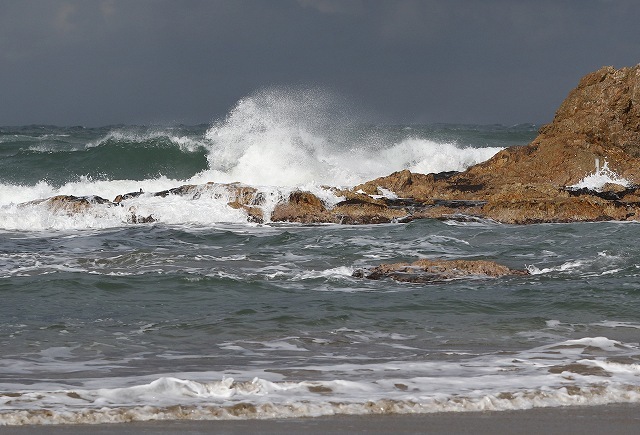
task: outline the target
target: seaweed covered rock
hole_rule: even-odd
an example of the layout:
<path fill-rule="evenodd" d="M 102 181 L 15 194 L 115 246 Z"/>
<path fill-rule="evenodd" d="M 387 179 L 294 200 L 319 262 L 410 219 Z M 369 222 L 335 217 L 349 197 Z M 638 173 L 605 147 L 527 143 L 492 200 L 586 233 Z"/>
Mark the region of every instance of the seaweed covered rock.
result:
<path fill-rule="evenodd" d="M 389 278 L 397 281 L 417 283 L 432 283 L 463 278 L 482 277 L 499 277 L 509 275 L 529 275 L 527 270 L 514 270 L 495 262 L 484 260 L 436 260 L 422 259 L 412 263 L 405 263 L 383 264 L 367 270 L 356 270 L 352 276 L 376 280 L 384 278 Z"/>

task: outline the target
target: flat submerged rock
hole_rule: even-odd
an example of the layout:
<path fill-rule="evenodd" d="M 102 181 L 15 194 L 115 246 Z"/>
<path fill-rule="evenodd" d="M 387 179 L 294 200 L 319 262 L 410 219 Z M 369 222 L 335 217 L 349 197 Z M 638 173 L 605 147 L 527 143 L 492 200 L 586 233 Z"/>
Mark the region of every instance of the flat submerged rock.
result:
<path fill-rule="evenodd" d="M 402 263 L 384 264 L 368 269 L 360 269 L 353 272 L 354 277 L 371 279 L 375 280 L 387 278 L 402 282 L 423 283 L 433 283 L 458 279 L 477 277 L 494 278 L 511 275 L 518 276 L 529 275 L 528 270 L 515 270 L 494 262 L 486 260 L 436 260 L 423 259 L 410 263 Z"/>

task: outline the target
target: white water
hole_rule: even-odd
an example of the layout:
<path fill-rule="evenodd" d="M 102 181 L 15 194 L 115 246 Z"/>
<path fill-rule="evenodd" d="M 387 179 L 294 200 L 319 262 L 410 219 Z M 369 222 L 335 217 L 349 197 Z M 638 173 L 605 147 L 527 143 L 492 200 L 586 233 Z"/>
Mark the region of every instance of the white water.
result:
<path fill-rule="evenodd" d="M 421 173 L 434 173 L 446 171 L 461 171 L 472 165 L 488 159 L 502 149 L 497 147 L 474 148 L 468 147 L 462 148 L 452 143 L 442 143 L 420 138 L 407 138 L 395 143 L 385 143 L 371 134 L 355 139 L 347 133 L 356 127 L 343 117 L 348 115 L 342 104 L 329 94 L 317 91 L 289 91 L 281 89 L 271 89 L 239 101 L 226 118 L 212 126 L 205 135 L 211 146 L 208 157 L 210 169 L 200 175 L 204 178 L 224 182 L 239 181 L 254 185 L 296 186 L 303 184 L 322 184 L 336 186 L 351 186 L 404 169 Z"/>
<path fill-rule="evenodd" d="M 640 401 L 640 368 L 639 364 L 611 362 L 608 357 L 631 358 L 638 356 L 637 344 L 623 343 L 603 337 L 587 337 L 574 340 L 566 340 L 515 353 L 467 356 L 459 362 L 449 361 L 445 364 L 439 361 L 370 363 L 291 367 L 290 370 L 309 370 L 324 374 L 321 379 L 301 382 L 285 380 L 283 375 L 258 369 L 238 375 L 241 379 L 226 378 L 219 373 L 187 373 L 163 376 L 155 379 L 99 379 L 97 389 L 90 380 L 83 386 L 71 389 L 52 389 L 50 384 L 36 385 L 11 396 L 0 395 L 0 424 L 104 423 L 137 420 L 178 419 L 278 418 L 344 414 L 418 413 L 524 409 L 538 407 L 636 402 Z M 548 321 L 549 328 L 558 327 L 559 322 Z M 276 351 L 283 343 L 269 343 Z"/>
<path fill-rule="evenodd" d="M 177 197 L 155 198 L 150 193 L 125 202 L 123 207 L 96 206 L 81 215 L 65 213 L 53 213 L 44 205 L 17 206 L 23 203 L 59 195 L 90 196 L 94 195 L 110 200 L 121 194 L 142 190 L 151 193 L 169 189 L 186 184 L 223 183 L 239 182 L 261 188 L 268 200 L 264 207 L 266 216 L 275 203 L 296 187 L 319 195 L 330 206 L 339 200 L 321 186 L 351 186 L 404 169 L 420 173 L 435 173 L 445 171 L 461 171 L 474 164 L 488 159 L 502 148 L 496 147 L 473 148 L 416 137 L 405 137 L 396 142 L 376 136 L 372 130 L 358 135 L 357 117 L 336 97 L 324 91 L 272 89 L 257 93 L 238 102 L 225 119 L 215 122 L 202 138 L 183 137 L 160 131 L 142 134 L 136 131 L 114 130 L 101 139 L 85 144 L 87 148 L 102 146 L 111 141 L 138 142 L 164 136 L 185 152 L 206 148 L 209 168 L 185 180 L 170 179 L 163 176 L 144 180 L 95 180 L 87 177 L 56 187 L 45 180 L 28 186 L 0 184 L 0 229 L 21 230 L 96 228 L 119 226 L 127 222 L 131 206 L 139 216 L 151 215 L 160 222 L 172 224 L 208 224 L 220 222 L 246 222 L 247 214 L 228 206 L 226 197 Z"/>
<path fill-rule="evenodd" d="M 608 167 L 608 163 L 606 160 L 601 168 L 598 159 L 596 159 L 596 168 L 594 172 L 588 175 L 576 184 L 568 187 L 575 189 L 587 188 L 588 189 L 597 191 L 601 191 L 606 184 L 617 184 L 625 187 L 629 187 L 633 184 L 628 180 L 620 176 Z"/>

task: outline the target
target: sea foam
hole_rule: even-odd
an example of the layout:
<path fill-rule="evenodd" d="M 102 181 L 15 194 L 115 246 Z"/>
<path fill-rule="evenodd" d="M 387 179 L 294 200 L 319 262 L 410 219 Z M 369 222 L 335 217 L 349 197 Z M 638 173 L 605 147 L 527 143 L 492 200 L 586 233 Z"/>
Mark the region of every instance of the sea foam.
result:
<path fill-rule="evenodd" d="M 314 90 L 269 89 L 240 100 L 225 119 L 213 124 L 206 134 L 211 147 L 208 157 L 210 167 L 202 176 L 225 182 L 239 181 L 254 185 L 295 186 L 308 183 L 350 186 L 403 169 L 408 169 L 414 172 L 431 173 L 465 169 L 469 166 L 488 159 L 501 149 L 497 147 L 474 148 L 458 146 L 454 143 L 441 143 L 423 138 L 410 136 L 391 142 L 375 134 L 362 132 L 362 128 L 352 115 L 338 98 L 326 92 Z"/>
<path fill-rule="evenodd" d="M 491 411 L 574 405 L 598 405 L 612 403 L 637 403 L 640 398 L 638 385 L 639 365 L 633 362 L 638 353 L 637 345 L 600 336 L 558 341 L 519 352 L 473 355 L 443 365 L 441 361 L 336 362 L 328 365 L 307 365 L 289 368 L 318 374 L 318 379 L 301 381 L 284 379 L 282 374 L 269 370 L 248 372 L 241 378 L 221 377 L 215 373 L 198 373 L 196 379 L 166 375 L 144 382 L 132 383 L 130 378 L 127 386 L 92 388 L 88 385 L 71 389 L 51 389 L 47 383 L 0 398 L 0 425 L 104 423 L 172 419 L 245 419 L 307 417 L 346 414 L 384 414 Z M 267 342 L 249 341 L 240 344 L 264 347 L 263 351 L 306 351 L 281 340 Z M 398 335 L 395 340 L 404 340 L 406 336 Z"/>
<path fill-rule="evenodd" d="M 605 159 L 604 165 L 600 168 L 599 158 L 595 162 L 596 168 L 594 172 L 586 176 L 577 183 L 569 187 L 573 189 L 579 189 L 584 188 L 596 191 L 601 191 L 606 184 L 617 184 L 625 187 L 629 187 L 633 184 L 628 180 L 622 177 L 608 167 L 608 163 Z"/>
<path fill-rule="evenodd" d="M 80 141 L 86 136 L 79 136 L 67 144 L 64 152 L 84 150 L 94 161 L 112 157 L 114 168 L 125 158 L 128 171 L 106 167 L 106 175 L 97 173 L 99 168 L 78 163 L 78 167 L 65 167 L 70 173 L 57 182 L 45 178 L 33 183 L 0 183 L 0 229 L 68 229 L 113 227 L 126 223 L 131 206 L 139 216 L 152 215 L 157 221 L 165 223 L 207 225 L 220 222 L 247 222 L 246 212 L 228 207 L 223 195 L 216 198 L 202 196 L 198 198 L 171 195 L 164 198 L 153 197 L 153 193 L 187 184 L 228 183 L 238 182 L 258 187 L 265 199 L 261 207 L 267 220 L 273 207 L 295 189 L 310 191 L 317 195 L 329 206 L 341 200 L 320 186 L 350 187 L 404 169 L 420 173 L 436 173 L 446 171 L 461 171 L 494 155 L 501 147 L 470 147 L 436 139 L 417 129 L 404 130 L 370 126 L 342 98 L 324 90 L 273 88 L 258 92 L 240 100 L 226 117 L 213 123 L 205 132 L 194 135 L 188 129 L 117 127 L 107 131 L 100 137 Z M 26 207 L 17 205 L 58 195 L 97 196 L 112 201 L 117 195 L 141 191 L 149 193 L 127 201 L 124 208 L 97 206 L 83 216 L 50 213 L 44 206 L 30 205 Z M 154 167 L 160 169 L 181 163 L 173 161 L 163 162 L 162 158 L 193 160 L 193 152 L 206 156 L 206 167 L 183 179 L 158 173 L 153 176 L 144 160 L 155 156 Z M 46 147 L 46 153 L 56 153 L 54 145 L 38 144 Z M 72 173 L 88 169 L 97 174 Z M 122 154 L 131 150 L 146 151 Z M 151 155 L 148 148 L 158 152 Z M 167 149 L 176 151 L 162 154 Z M 91 155 L 99 149 L 101 154 Z"/>

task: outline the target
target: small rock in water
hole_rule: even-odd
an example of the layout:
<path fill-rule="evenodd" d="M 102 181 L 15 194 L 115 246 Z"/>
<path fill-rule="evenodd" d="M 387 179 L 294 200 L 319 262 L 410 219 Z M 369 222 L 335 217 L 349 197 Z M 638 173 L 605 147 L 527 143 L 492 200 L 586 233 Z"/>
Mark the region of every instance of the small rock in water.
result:
<path fill-rule="evenodd" d="M 480 277 L 498 277 L 510 275 L 529 275 L 528 270 L 515 270 L 494 262 L 485 260 L 432 260 L 422 259 L 412 263 L 405 263 L 383 264 L 367 270 L 357 270 L 353 273 L 354 277 L 378 280 L 384 278 L 390 278 L 401 282 L 424 283 L 431 283 L 463 278 Z"/>

